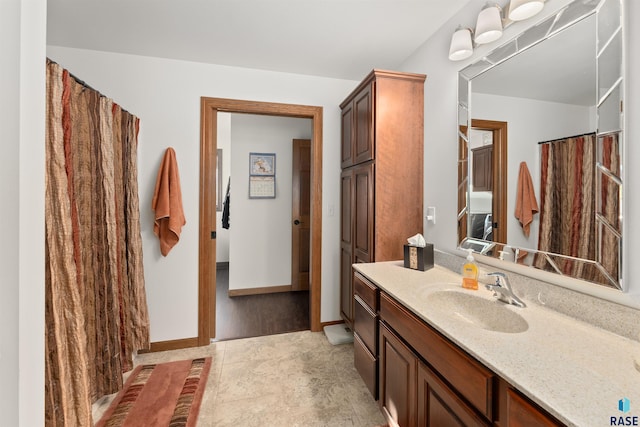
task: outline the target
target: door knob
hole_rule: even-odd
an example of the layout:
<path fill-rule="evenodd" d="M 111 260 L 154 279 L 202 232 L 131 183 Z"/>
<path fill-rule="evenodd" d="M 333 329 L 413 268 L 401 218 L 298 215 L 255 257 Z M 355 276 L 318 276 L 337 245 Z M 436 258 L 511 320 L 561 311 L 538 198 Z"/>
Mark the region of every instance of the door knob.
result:
<path fill-rule="evenodd" d="M 295 220 L 294 221 L 294 225 L 299 225 L 300 223 L 301 222 L 297 219 Z"/>

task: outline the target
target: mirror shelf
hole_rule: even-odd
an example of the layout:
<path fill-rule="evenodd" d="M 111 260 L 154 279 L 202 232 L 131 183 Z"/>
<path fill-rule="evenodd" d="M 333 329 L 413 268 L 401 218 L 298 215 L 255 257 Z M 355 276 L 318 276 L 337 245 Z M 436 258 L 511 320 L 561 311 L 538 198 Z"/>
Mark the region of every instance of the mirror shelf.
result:
<path fill-rule="evenodd" d="M 458 244 L 461 249 L 470 248 L 482 255 L 527 267 L 590 282 L 614 289 L 623 289 L 622 271 L 623 201 L 623 103 L 624 83 L 622 49 L 622 0 L 581 0 L 571 2 L 552 15 L 458 72 Z M 506 197 L 494 187 L 479 186 L 480 169 L 487 166 L 478 155 L 487 151 L 479 148 L 473 122 L 502 119 L 509 128 L 509 158 L 503 167 L 493 160 L 493 181 L 508 180 L 507 202 L 509 214 L 501 218 L 496 201 Z M 531 191 L 534 195 L 533 218 L 526 227 L 513 217 L 513 207 L 519 208 L 523 196 L 518 163 L 528 164 L 534 178 Z M 545 114 L 513 106 L 514 98 L 523 105 L 536 103 L 548 106 L 549 114 L 560 117 L 564 127 L 540 118 Z M 520 134 L 518 121 L 528 122 L 530 138 L 538 138 L 537 143 L 527 140 L 524 149 L 516 145 L 527 139 Z M 526 120 L 509 116 L 516 110 L 529 112 Z M 590 40 L 591 45 L 583 45 L 584 38 Z M 581 156 L 584 160 L 577 164 L 574 159 Z M 588 54 L 578 57 L 573 52 Z M 527 93 L 527 85 L 535 89 Z M 495 104 L 504 104 L 501 111 Z"/>

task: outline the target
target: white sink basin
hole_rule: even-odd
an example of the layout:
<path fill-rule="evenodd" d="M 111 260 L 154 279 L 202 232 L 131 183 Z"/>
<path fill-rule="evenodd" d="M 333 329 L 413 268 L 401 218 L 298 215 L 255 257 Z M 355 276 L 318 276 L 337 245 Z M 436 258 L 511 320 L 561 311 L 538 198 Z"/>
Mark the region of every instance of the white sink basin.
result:
<path fill-rule="evenodd" d="M 473 291 L 462 292 L 455 290 L 440 290 L 429 294 L 426 298 L 430 305 L 433 309 L 467 323 L 486 330 L 505 333 L 520 333 L 528 330 L 528 322 L 512 308 L 499 301 L 486 299 L 472 294 Z M 515 308 L 515 310 L 522 310 L 519 308 Z"/>

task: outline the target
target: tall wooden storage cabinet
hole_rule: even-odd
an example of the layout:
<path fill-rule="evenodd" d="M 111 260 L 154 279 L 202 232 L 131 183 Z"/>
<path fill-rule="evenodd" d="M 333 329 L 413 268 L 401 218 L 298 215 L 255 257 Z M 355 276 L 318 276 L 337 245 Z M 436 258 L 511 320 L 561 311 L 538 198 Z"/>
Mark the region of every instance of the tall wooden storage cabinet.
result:
<path fill-rule="evenodd" d="M 353 328 L 354 314 L 353 281 L 352 263 L 401 260 L 403 256 L 403 247 L 407 238 L 423 231 L 423 152 L 424 130 L 424 87 L 425 75 L 379 70 L 373 70 L 342 103 L 341 200 L 341 315 L 347 324 Z"/>

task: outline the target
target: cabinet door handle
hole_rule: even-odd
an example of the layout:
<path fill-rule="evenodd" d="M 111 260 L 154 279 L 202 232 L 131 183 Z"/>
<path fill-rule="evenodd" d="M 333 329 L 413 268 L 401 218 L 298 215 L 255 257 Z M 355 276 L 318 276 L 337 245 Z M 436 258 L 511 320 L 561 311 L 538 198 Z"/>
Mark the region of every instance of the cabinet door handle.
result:
<path fill-rule="evenodd" d="M 294 222 L 294 225 L 299 225 L 300 223 L 300 222 L 297 218 Z"/>

